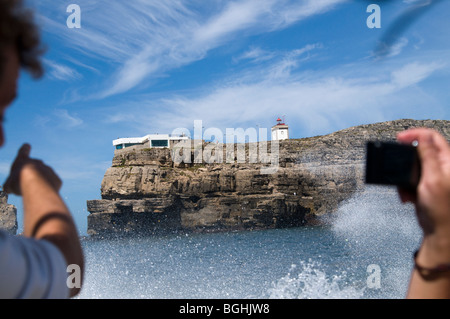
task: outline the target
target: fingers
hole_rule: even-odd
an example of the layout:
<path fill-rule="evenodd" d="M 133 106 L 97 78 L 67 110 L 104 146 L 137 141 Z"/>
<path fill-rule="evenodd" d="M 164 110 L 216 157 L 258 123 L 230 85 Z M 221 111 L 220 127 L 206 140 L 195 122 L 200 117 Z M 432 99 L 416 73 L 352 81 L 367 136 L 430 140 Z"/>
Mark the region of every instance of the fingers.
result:
<path fill-rule="evenodd" d="M 433 185 L 438 185 L 438 183 L 444 173 L 445 165 L 444 167 L 441 160 L 444 153 L 450 158 L 448 143 L 444 137 L 435 130 L 423 128 L 412 129 L 399 133 L 397 138 L 400 143 L 411 144 L 416 140 L 418 143 L 418 151 L 421 164 L 421 174 L 420 187 L 429 187 Z M 400 199 L 404 202 L 417 202 L 417 194 L 412 194 L 402 190 L 399 190 Z"/>
<path fill-rule="evenodd" d="M 31 146 L 28 144 L 23 144 L 19 150 L 17 155 L 13 163 L 11 168 L 11 172 L 15 170 L 16 170 L 17 167 L 23 165 L 24 162 L 30 159 Z"/>
<path fill-rule="evenodd" d="M 3 189 L 6 193 L 20 195 L 20 188 L 18 182 L 19 176 L 20 171 L 22 167 L 30 158 L 29 158 L 31 150 L 31 146 L 27 143 L 22 145 L 18 152 L 16 157 L 11 167 L 10 173 L 5 182 L 3 186 Z"/>
<path fill-rule="evenodd" d="M 401 132 L 397 134 L 397 140 L 402 143 L 407 144 L 411 144 L 415 141 L 419 141 L 418 140 L 421 136 L 429 134 L 431 130 L 429 129 L 422 128 L 419 128 L 415 129 L 411 129 Z"/>
<path fill-rule="evenodd" d="M 31 150 L 31 145 L 30 145 L 26 143 L 25 144 L 24 143 L 20 149 L 19 149 L 18 153 L 17 158 L 24 159 L 25 159 L 29 158 Z"/>
<path fill-rule="evenodd" d="M 439 161 L 439 149 L 435 141 L 436 137 L 433 132 L 426 132 L 420 137 L 419 142 L 418 150 L 422 164 L 422 175 L 424 180 L 428 181 L 433 182 L 440 177 L 441 173 L 441 167 Z"/>
<path fill-rule="evenodd" d="M 422 170 L 421 174 L 423 179 L 435 178 L 439 176 L 441 169 L 439 161 L 439 153 L 447 149 L 448 147 L 445 138 L 435 131 L 430 129 L 421 128 L 417 129 L 413 129 L 402 132 L 398 134 L 397 139 L 403 143 L 410 144 L 417 140 L 418 144 L 418 150 L 422 166 Z"/>
<path fill-rule="evenodd" d="M 398 133 L 397 138 L 399 142 L 407 144 L 411 144 L 415 141 L 418 141 L 432 135 L 434 144 L 441 150 L 447 150 L 449 146 L 447 140 L 441 134 L 436 131 L 432 129 L 422 128 L 415 129 L 411 129 Z"/>
<path fill-rule="evenodd" d="M 62 185 L 62 181 L 50 167 L 46 165 L 40 160 L 30 158 L 31 146 L 28 144 L 24 144 L 19 150 L 15 159 L 11 167 L 10 173 L 3 186 L 4 191 L 9 194 L 22 195 L 21 175 L 25 174 L 29 176 L 31 171 L 38 175 L 57 191 L 59 191 Z M 23 168 L 29 168 L 25 171 Z"/>

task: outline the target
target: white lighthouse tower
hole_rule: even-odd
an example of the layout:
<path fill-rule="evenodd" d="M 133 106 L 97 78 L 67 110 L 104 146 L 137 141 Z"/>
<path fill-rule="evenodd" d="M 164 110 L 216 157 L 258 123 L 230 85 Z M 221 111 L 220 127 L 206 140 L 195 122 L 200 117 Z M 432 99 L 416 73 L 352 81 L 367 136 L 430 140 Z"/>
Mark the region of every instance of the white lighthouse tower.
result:
<path fill-rule="evenodd" d="M 271 128 L 272 140 L 282 140 L 289 139 L 289 129 L 288 125 L 285 124 L 284 121 L 279 118 L 277 120 L 277 124 L 275 125 Z"/>

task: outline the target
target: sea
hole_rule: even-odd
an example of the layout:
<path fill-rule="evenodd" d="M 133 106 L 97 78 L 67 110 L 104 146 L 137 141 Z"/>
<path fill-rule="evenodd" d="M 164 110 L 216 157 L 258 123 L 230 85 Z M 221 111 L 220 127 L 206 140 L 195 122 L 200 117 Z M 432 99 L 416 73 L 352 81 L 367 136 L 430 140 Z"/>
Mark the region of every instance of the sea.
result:
<path fill-rule="evenodd" d="M 100 239 L 86 238 L 82 240 L 86 263 L 85 281 L 78 299 L 284 299 L 401 299 L 405 297 L 412 267 L 413 253 L 420 245 L 421 231 L 417 224 L 413 206 L 401 203 L 395 190 L 377 187 L 368 187 L 365 192 L 359 193 L 341 204 L 337 212 L 324 217 L 321 226 L 306 226 L 295 228 L 209 233 L 181 233 L 140 238 Z"/>

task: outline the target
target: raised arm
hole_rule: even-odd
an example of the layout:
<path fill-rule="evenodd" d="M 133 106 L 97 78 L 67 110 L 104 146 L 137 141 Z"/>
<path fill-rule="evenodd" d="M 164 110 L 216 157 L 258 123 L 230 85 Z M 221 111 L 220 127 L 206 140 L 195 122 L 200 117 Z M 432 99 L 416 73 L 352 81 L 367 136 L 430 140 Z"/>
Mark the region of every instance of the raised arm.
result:
<path fill-rule="evenodd" d="M 10 175 L 5 183 L 4 188 L 6 192 L 22 196 L 24 205 L 24 235 L 30 237 L 37 239 L 45 239 L 57 246 L 64 256 L 68 265 L 75 264 L 79 266 L 83 275 L 84 263 L 82 251 L 75 224 L 67 207 L 59 194 L 59 191 L 62 184 L 59 178 L 52 169 L 39 160 L 29 158 L 31 148 L 28 144 L 24 144 L 21 148 L 12 166 Z M 79 292 L 79 288 L 71 288 L 71 296 L 75 295 Z"/>

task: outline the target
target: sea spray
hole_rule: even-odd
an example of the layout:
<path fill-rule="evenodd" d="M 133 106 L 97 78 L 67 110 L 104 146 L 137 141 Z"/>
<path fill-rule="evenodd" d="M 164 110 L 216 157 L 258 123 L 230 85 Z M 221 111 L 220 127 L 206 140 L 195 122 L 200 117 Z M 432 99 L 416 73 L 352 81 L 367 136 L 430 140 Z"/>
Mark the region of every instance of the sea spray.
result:
<path fill-rule="evenodd" d="M 399 200 L 396 190 L 391 188 L 369 186 L 362 192 L 357 193 L 339 206 L 338 211 L 323 218 L 323 222 L 327 223 L 333 236 L 323 242 L 332 240 L 340 249 L 327 256 L 327 264 L 318 261 L 321 256 L 317 255 L 307 260 L 302 260 L 290 267 L 286 275 L 274 282 L 268 292 L 269 298 L 323 298 L 327 299 L 340 298 L 350 299 L 361 298 L 401 298 L 405 296 L 412 265 L 412 251 L 419 245 L 421 233 L 416 221 L 413 206 L 409 204 L 402 204 Z"/>
<path fill-rule="evenodd" d="M 421 232 L 417 225 L 413 208 L 400 203 L 395 190 L 371 187 L 347 200 L 328 219 L 329 226 L 306 226 L 297 228 L 225 233 L 159 236 L 144 238 L 131 238 L 119 240 L 83 240 L 86 262 L 86 275 L 80 298 L 290 298 L 352 298 L 404 298 L 412 264 L 412 252 L 419 244 Z"/>
<path fill-rule="evenodd" d="M 352 260 L 357 260 L 362 267 L 376 264 L 380 269 L 381 273 L 380 295 L 384 298 L 396 298 L 405 295 L 412 264 L 412 254 L 420 242 L 421 232 L 415 218 L 414 207 L 410 204 L 404 204 L 400 202 L 398 194 L 395 188 L 374 186 L 368 186 L 363 192 L 357 193 L 350 199 L 342 203 L 332 219 L 332 230 L 338 238 L 346 241 L 346 248 L 349 252 Z"/>
<path fill-rule="evenodd" d="M 269 291 L 269 298 L 274 299 L 359 299 L 363 297 L 365 287 L 356 287 L 349 285 L 346 281 L 347 272 L 343 271 L 337 275 L 329 276 L 322 270 L 320 264 L 311 260 L 307 262 L 300 262 L 299 266 L 293 264 L 290 269 L 287 275 L 278 280 Z"/>

